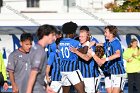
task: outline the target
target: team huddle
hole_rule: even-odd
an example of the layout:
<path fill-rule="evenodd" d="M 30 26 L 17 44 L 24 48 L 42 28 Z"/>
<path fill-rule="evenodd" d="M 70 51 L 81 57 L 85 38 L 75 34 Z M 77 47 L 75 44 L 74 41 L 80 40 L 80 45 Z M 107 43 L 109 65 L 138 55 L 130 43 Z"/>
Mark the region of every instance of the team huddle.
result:
<path fill-rule="evenodd" d="M 33 38 L 31 34 L 27 33 L 23 33 L 20 38 L 20 43 L 21 47 L 10 54 L 8 60 L 7 68 L 12 86 L 13 93 L 70 93 L 70 87 L 73 86 L 78 93 L 99 93 L 98 87 L 100 82 L 101 76 L 101 72 L 105 75 L 105 86 L 107 93 L 119 93 L 123 90 L 124 82 L 123 77 L 125 72 L 122 53 L 123 53 L 121 45 L 117 37 L 117 26 L 106 26 L 104 29 L 105 42 L 103 43 L 98 42 L 95 38 L 90 35 L 90 29 L 86 26 L 81 26 L 79 30 L 79 34 L 76 35 L 77 26 L 78 27 L 76 23 L 72 22 L 67 22 L 62 25 L 62 31 L 57 31 L 56 27 L 49 25 L 43 25 L 39 27 L 36 34 L 39 41 L 32 46 Z"/>

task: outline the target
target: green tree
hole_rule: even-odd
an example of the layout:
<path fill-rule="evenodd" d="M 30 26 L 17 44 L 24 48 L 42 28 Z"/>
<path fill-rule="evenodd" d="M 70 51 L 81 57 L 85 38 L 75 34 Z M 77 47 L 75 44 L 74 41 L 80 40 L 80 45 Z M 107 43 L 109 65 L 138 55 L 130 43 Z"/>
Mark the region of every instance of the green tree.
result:
<path fill-rule="evenodd" d="M 125 0 L 123 4 L 121 5 L 115 5 L 112 7 L 112 11 L 115 12 L 140 12 L 140 0 Z M 114 4 L 115 4 L 115 3 L 114 2 Z"/>

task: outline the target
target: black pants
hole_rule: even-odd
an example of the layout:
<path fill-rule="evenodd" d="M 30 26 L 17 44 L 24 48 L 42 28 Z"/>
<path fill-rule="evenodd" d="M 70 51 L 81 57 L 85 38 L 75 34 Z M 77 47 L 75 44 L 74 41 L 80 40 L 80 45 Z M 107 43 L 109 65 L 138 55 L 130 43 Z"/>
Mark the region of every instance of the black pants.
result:
<path fill-rule="evenodd" d="M 140 73 L 128 73 L 128 93 L 140 93 Z"/>

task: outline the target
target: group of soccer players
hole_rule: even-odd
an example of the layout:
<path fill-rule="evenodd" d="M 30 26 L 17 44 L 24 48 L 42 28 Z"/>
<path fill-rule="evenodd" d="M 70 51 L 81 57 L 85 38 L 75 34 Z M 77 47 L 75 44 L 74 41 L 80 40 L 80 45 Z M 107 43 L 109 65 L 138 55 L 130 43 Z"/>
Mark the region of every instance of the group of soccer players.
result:
<path fill-rule="evenodd" d="M 105 42 L 103 43 L 98 42 L 95 38 L 90 35 L 90 29 L 86 26 L 81 26 L 79 30 L 79 34 L 80 35 L 76 36 L 77 24 L 73 22 L 67 22 L 62 25 L 62 31 L 56 31 L 56 27 L 49 25 L 41 25 L 37 31 L 37 35 L 38 41 L 31 49 L 32 43 L 32 37 L 29 33 L 25 33 L 21 35 L 20 39 L 20 43 L 21 47 L 10 54 L 8 61 L 7 70 L 9 74 L 13 89 L 13 93 L 69 93 L 71 85 L 73 86 L 78 93 L 95 93 L 99 92 L 98 87 L 101 77 L 99 69 L 101 69 L 105 76 L 105 86 L 107 90 L 107 93 L 120 93 L 122 89 L 123 79 L 123 75 L 125 72 L 123 64 L 122 51 L 121 45 L 118 39 L 116 38 L 117 34 L 117 30 L 116 26 L 107 26 L 104 28 Z M 48 84 L 46 85 L 44 88 L 44 77 Z M 48 87 L 45 91 L 46 86 Z"/>
<path fill-rule="evenodd" d="M 103 43 L 98 42 L 95 38 L 90 36 L 90 32 L 88 27 L 86 26 L 81 26 L 80 29 L 78 37 L 76 36 L 75 35 L 77 28 L 78 27 L 76 23 L 70 22 L 66 22 L 68 23 L 63 24 L 62 28 L 63 36 L 65 36 L 66 37 L 56 39 L 57 43 L 55 48 L 54 45 L 55 44 L 48 46 L 54 48 L 53 50 L 56 48 L 57 51 L 53 51 L 50 53 L 49 54 L 47 66 L 47 71 L 46 69 L 47 74 L 46 76 L 51 88 L 57 93 L 69 93 L 71 84 L 74 87 L 78 93 L 97 93 L 98 91 L 98 86 L 101 78 L 99 69 L 101 69 L 105 76 L 105 85 L 107 92 L 108 93 L 120 93 L 123 87 L 124 83 L 123 77 L 125 73 L 124 64 L 123 66 L 122 50 L 121 45 L 118 39 L 117 38 L 117 27 L 115 26 L 107 26 L 104 28 L 105 42 Z M 52 72 L 50 71 L 52 68 Z"/>

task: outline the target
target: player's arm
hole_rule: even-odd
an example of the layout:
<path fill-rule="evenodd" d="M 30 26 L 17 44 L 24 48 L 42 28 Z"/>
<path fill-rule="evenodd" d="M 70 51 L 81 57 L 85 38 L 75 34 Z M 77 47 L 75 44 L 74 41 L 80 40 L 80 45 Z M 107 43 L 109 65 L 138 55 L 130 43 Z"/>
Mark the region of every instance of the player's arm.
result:
<path fill-rule="evenodd" d="M 37 49 L 33 52 L 35 53 L 31 53 L 33 54 L 32 57 L 33 58 L 31 62 L 31 69 L 28 81 L 26 93 L 32 93 L 33 87 L 36 80 L 37 75 L 40 71 L 42 68 L 44 62 L 42 60 L 42 54 L 43 56 L 42 51 L 39 50 L 41 49 Z M 44 61 L 45 61 L 45 60 L 44 59 Z"/>
<path fill-rule="evenodd" d="M 100 66 L 106 62 L 109 61 L 113 60 L 120 57 L 120 50 L 117 50 L 114 54 L 106 58 L 104 58 L 100 59 L 97 55 L 94 54 L 96 53 L 92 53 L 92 55 L 94 59 L 97 63 L 99 66 Z"/>
<path fill-rule="evenodd" d="M 27 86 L 27 90 L 26 93 L 32 93 L 33 86 L 35 82 L 38 71 L 33 69 L 32 69 L 30 73 L 28 82 Z"/>
<path fill-rule="evenodd" d="M 91 49 L 89 49 L 88 52 L 93 58 L 99 66 L 103 66 L 101 65 L 104 64 L 104 61 L 96 55 L 94 51 Z"/>
<path fill-rule="evenodd" d="M 78 49 L 72 47 L 71 46 L 70 51 L 76 54 L 80 57 L 86 61 L 89 61 L 92 57 L 86 54 L 80 52 Z"/>
<path fill-rule="evenodd" d="M 18 93 L 18 87 L 15 81 L 14 72 L 12 71 L 8 71 L 10 80 L 12 85 L 12 89 L 13 93 Z"/>
<path fill-rule="evenodd" d="M 112 45 L 114 46 L 112 46 L 115 52 L 115 53 L 107 58 L 106 57 L 106 61 L 110 61 L 120 57 L 121 55 L 121 48 L 122 50 L 120 43 L 117 42 Z"/>
<path fill-rule="evenodd" d="M 103 58 L 103 60 L 110 61 L 120 57 L 121 53 L 120 55 L 120 50 L 117 50 L 114 54 L 106 58 Z"/>
<path fill-rule="evenodd" d="M 14 58 L 15 58 L 14 54 L 12 53 L 11 53 L 8 58 L 7 71 L 9 75 L 10 80 L 12 85 L 12 92 L 14 93 L 18 93 L 18 87 L 15 81 L 15 77 L 14 74 L 16 63 L 14 62 L 16 62 Z"/>
<path fill-rule="evenodd" d="M 46 65 L 46 79 L 49 84 L 51 80 L 50 81 L 50 76 L 49 75 L 51 66 L 50 65 Z"/>
<path fill-rule="evenodd" d="M 88 46 L 84 46 L 83 48 L 78 48 L 77 50 L 82 53 L 85 54 L 86 54 L 88 50 Z"/>
<path fill-rule="evenodd" d="M 50 76 L 49 75 L 52 63 L 55 61 L 55 56 L 56 52 L 51 52 L 49 55 L 48 60 L 45 61 L 47 62 L 46 69 L 46 79 L 49 84 L 51 80 L 50 81 Z"/>

